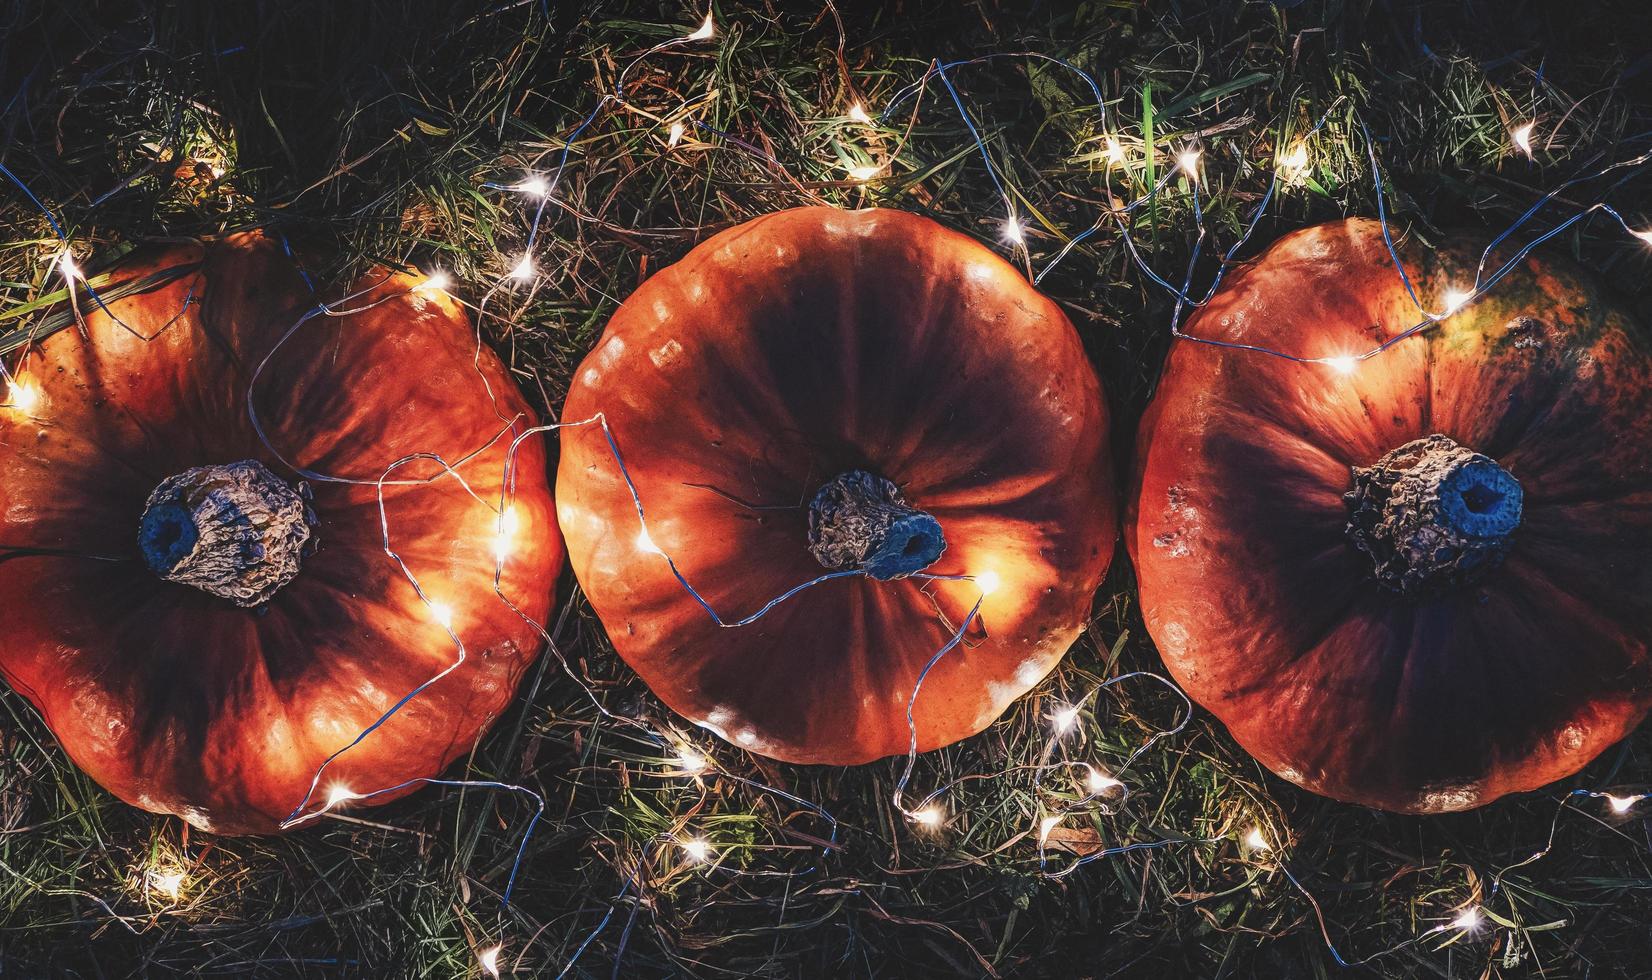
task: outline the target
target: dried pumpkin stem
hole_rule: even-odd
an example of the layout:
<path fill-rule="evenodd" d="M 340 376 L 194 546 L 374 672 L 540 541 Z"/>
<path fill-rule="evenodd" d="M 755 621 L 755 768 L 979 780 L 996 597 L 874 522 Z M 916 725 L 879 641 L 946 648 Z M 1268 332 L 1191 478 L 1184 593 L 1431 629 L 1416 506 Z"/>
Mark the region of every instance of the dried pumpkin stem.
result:
<path fill-rule="evenodd" d="M 808 537 L 811 552 L 827 569 L 861 569 L 873 578 L 884 580 L 904 577 L 924 569 L 938 559 L 946 547 L 941 527 L 933 516 L 909 506 L 897 486 L 888 480 L 862 470 L 847 471 L 822 486 L 810 504 Z"/>
<path fill-rule="evenodd" d="M 1343 497 L 1351 512 L 1347 532 L 1353 544 L 1371 557 L 1378 583 L 1403 595 L 1422 598 L 1439 596 L 1475 582 L 1501 562 L 1522 519 L 1523 497 L 1520 483 L 1493 459 L 1468 449 L 1443 434 L 1436 434 L 1401 445 L 1370 467 L 1354 467 L 1352 489 Z"/>
<path fill-rule="evenodd" d="M 139 544 L 147 564 L 158 576 L 231 600 L 243 608 L 264 604 L 297 575 L 306 546 L 313 536 L 315 519 L 302 494 L 256 461 L 246 460 L 230 464 L 196 467 L 165 479 L 150 496 L 140 525 Z"/>

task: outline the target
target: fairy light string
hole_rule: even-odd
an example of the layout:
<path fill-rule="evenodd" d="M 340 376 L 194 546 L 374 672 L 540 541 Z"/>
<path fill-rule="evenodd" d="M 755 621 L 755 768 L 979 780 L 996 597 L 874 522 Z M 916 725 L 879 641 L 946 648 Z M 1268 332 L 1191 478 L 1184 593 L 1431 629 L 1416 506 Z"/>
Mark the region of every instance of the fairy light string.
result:
<path fill-rule="evenodd" d="M 1566 189 L 1651 160 L 1652 151 L 1567 180 L 1543 196 L 1483 250 L 1474 281 L 1434 313 L 1419 299 L 1393 244 L 1374 141 L 1360 120 L 1381 227 L 1397 273 L 1423 319 L 1366 351 L 1318 357 L 1188 335 L 1180 328 L 1184 312 L 1207 304 L 1283 184 L 1290 186 L 1310 167 L 1309 143 L 1325 124 L 1336 104 L 1307 132 L 1279 154 L 1263 196 L 1234 242 L 1222 252 L 1214 278 L 1197 298 L 1191 286 L 1208 231 L 1201 196 L 1205 158 L 1198 144 L 1186 144 L 1155 185 L 1122 207 L 1099 215 L 1034 275 L 1016 190 L 993 160 L 980 126 L 970 114 L 952 73 L 970 66 L 1004 58 L 1039 59 L 1077 73 L 1093 94 L 1109 168 L 1124 164 L 1125 154 L 1095 78 L 1069 62 L 1035 52 L 1007 52 L 931 65 L 922 77 L 897 91 L 875 117 L 857 100 L 844 117 L 858 126 L 880 125 L 901 103 L 920 96 L 931 77 L 940 80 L 968 133 L 1005 208 L 1004 238 L 1024 260 L 1036 285 L 1111 219 L 1126 253 L 1143 275 L 1173 297 L 1172 337 L 1346 371 L 1429 328 L 1495 286 L 1535 248 L 1598 212 L 1608 215 L 1625 233 L 1652 244 L 1652 231 L 1635 231 L 1618 211 L 1603 201 L 1581 208 L 1531 239 L 1486 275 L 1493 251 L 1545 211 Z M 466 662 L 464 643 L 440 600 L 428 596 L 414 571 L 395 551 L 383 488 L 452 479 L 495 513 L 493 586 L 496 597 L 537 631 L 566 674 L 576 680 L 604 720 L 630 725 L 679 763 L 676 775 L 701 786 L 707 777 L 728 780 L 809 810 L 830 826 L 829 845 L 837 846 L 838 822 L 825 809 L 797 795 L 727 771 L 691 744 L 637 719 L 613 714 L 558 649 L 552 632 L 530 619 L 503 589 L 503 574 L 518 527 L 514 524 L 515 454 L 525 441 L 575 426 L 598 425 L 635 506 L 638 550 L 659 555 L 680 585 L 720 628 L 751 625 L 776 607 L 830 581 L 865 574 L 857 570 L 828 573 L 791 587 L 744 616 L 724 617 L 691 583 L 673 555 L 660 548 L 649 533 L 643 501 L 602 413 L 580 421 L 523 427 L 521 418 L 503 418 L 494 438 L 451 463 L 434 453 L 417 453 L 392 462 L 376 480 L 319 473 L 294 464 L 272 445 L 258 418 L 252 392 L 274 353 L 314 317 L 347 317 L 406 294 L 390 293 L 356 306 L 377 284 L 332 303 L 320 302 L 293 325 L 258 365 L 248 392 L 247 409 L 258 436 L 275 455 L 307 480 L 377 486 L 384 550 L 455 647 L 456 661 L 410 691 L 318 767 L 309 789 L 283 825 L 297 826 L 344 806 L 423 785 L 521 794 L 535 805 L 513 859 L 500 908 L 508 909 L 530 840 L 546 809 L 544 796 L 525 786 L 497 780 L 421 778 L 363 792 L 340 786 L 326 788 L 322 807 L 313 807 L 329 764 L 373 733 L 414 698 Z M 1098 849 L 1051 870 L 1046 852 L 1047 839 L 1064 820 L 1086 813 L 1114 814 L 1128 809 L 1132 790 L 1121 778 L 1142 753 L 1187 727 L 1193 706 L 1166 677 L 1137 670 L 1108 679 L 1053 716 L 1055 730 L 1032 767 L 1034 795 L 1042 798 L 1046 775 L 1062 773 L 1083 784 L 1081 795 L 1067 805 L 1039 809 L 1034 829 L 1039 874 L 1058 879 L 1097 859 L 1175 844 L 1211 844 L 1233 839 L 1230 835 L 1138 841 Z M 1112 771 L 1064 754 L 1084 706 L 1114 685 L 1137 677 L 1162 683 L 1185 704 L 1175 726 L 1153 732 Z M 549 176 L 530 171 L 513 183 L 483 183 L 487 189 L 524 195 L 533 207 L 525 247 L 518 261 L 470 307 L 481 318 L 495 292 L 538 277 L 534 256 L 548 205 L 555 199 L 575 146 L 608 108 L 638 110 L 623 98 L 632 69 L 654 54 L 715 36 L 715 24 L 709 13 L 699 28 L 651 47 L 622 70 L 613 86 L 566 137 Z M 941 784 L 909 808 L 903 804 L 917 761 L 916 703 L 929 672 L 964 640 L 986 597 L 999 585 L 996 572 L 981 570 L 972 574 L 914 576 L 917 580 L 972 581 L 982 594 L 920 672 L 906 706 L 910 745 L 891 802 L 920 832 L 940 832 L 947 821 L 941 801 L 964 781 L 1008 774 L 969 774 Z M 1136 245 L 1128 219 L 1179 180 L 1185 181 L 1197 230 L 1180 287 L 1151 268 Z M 1276 856 L 1275 866 L 1311 904 L 1327 947 L 1340 965 L 1359 965 L 1447 932 L 1472 933 L 1480 924 L 1478 905 L 1389 949 L 1350 961 L 1336 948 L 1318 901 L 1286 865 L 1279 849 L 1254 828 L 1240 841 L 1255 857 Z M 562 970 L 567 973 L 611 920 L 621 899 L 644 883 L 651 848 L 673 847 L 694 862 L 716 865 L 717 845 L 703 838 L 667 834 L 652 840 L 613 904 Z M 54 261 L 78 323 L 77 292 L 84 288 L 102 313 L 126 327 L 88 282 L 56 217 L 13 172 L 0 165 L 2 173 L 39 209 L 63 246 Z M 459 470 L 508 437 L 505 470 L 497 505 L 482 500 Z M 655 118 L 670 118 L 666 150 L 677 148 L 692 125 L 785 172 L 776 156 L 692 116 L 687 104 Z M 1543 851 L 1494 875 L 1492 894 L 1504 875 L 1549 853 L 1561 815 L 1575 800 L 1596 798 L 1621 815 L 1649 797 L 1579 789 L 1562 798 Z M 40 409 L 45 395 L 32 380 L 0 363 L 6 396 L 0 408 L 28 414 Z M 421 479 L 390 479 L 394 472 L 417 461 L 435 462 L 440 472 Z M 485 972 L 497 976 L 503 942 L 477 951 Z M 1509 136 L 1529 158 L 1535 123 L 1523 123 Z M 179 890 L 185 880 L 167 869 L 152 881 L 162 894 Z M 452 281 L 439 272 L 408 290 L 448 291 Z M 887 170 L 899 155 L 899 147 L 882 165 L 850 175 L 864 182 Z"/>

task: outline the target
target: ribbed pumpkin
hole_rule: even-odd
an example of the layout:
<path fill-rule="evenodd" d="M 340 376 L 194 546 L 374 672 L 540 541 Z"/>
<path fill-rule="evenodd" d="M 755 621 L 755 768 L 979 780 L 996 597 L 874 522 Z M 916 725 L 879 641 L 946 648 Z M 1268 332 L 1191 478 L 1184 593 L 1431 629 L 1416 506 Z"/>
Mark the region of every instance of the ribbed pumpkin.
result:
<path fill-rule="evenodd" d="M 1563 260 L 1531 257 L 1482 298 L 1374 358 L 1337 369 L 1191 343 L 1174 348 L 1139 434 L 1137 488 L 1127 533 L 1148 628 L 1176 679 L 1272 771 L 1314 792 L 1387 810 L 1426 813 L 1466 809 L 1571 775 L 1636 726 L 1652 701 L 1652 363 L 1639 328 L 1593 281 Z M 1420 320 L 1373 221 L 1355 220 L 1293 232 L 1243 269 L 1186 326 L 1193 335 L 1329 358 L 1358 354 Z M 1403 261 L 1425 306 L 1443 311 L 1472 283 L 1482 245 L 1450 242 L 1432 248 L 1413 239 L 1402 246 Z"/>
<path fill-rule="evenodd" d="M 379 273 L 336 315 L 311 318 L 271 357 L 253 391 L 258 418 L 279 455 L 315 473 L 354 478 L 360 484 L 306 481 L 265 448 L 253 429 L 246 398 L 253 373 L 316 299 L 280 245 L 254 234 L 211 243 L 142 251 L 120 265 L 102 295 L 136 292 L 101 305 L 84 298 L 85 328 L 59 330 L 27 355 L 23 372 L 43 398 L 31 414 L 0 409 L 0 608 L 7 609 L 0 673 L 37 707 L 71 759 L 127 802 L 221 833 L 270 832 L 301 802 L 318 767 L 404 695 L 457 659 L 451 638 L 383 550 L 376 484 L 392 462 L 414 453 L 437 453 L 456 466 L 483 501 L 497 502 L 511 433 L 532 424 L 530 411 L 495 356 L 481 352 L 460 305 L 408 276 Z M 468 648 L 467 661 L 333 763 L 310 808 L 319 808 L 337 785 L 361 794 L 437 773 L 472 746 L 505 705 L 540 645 L 539 634 L 493 595 L 497 514 L 451 479 L 384 487 L 392 543 Z M 502 586 L 528 616 L 544 621 L 562 556 L 541 447 L 531 439 L 519 451 L 514 500 L 517 532 Z M 389 480 L 415 481 L 440 471 L 428 460 L 398 469 Z"/>
<path fill-rule="evenodd" d="M 575 572 L 619 653 L 673 709 L 747 750 L 791 762 L 855 764 L 908 750 L 906 709 L 921 671 L 982 596 L 979 582 L 914 579 L 909 573 L 980 575 L 992 590 L 966 640 L 930 673 L 914 708 L 920 750 L 944 745 L 979 731 L 1053 668 L 1084 626 L 1094 592 L 1110 561 L 1116 530 L 1103 395 L 1074 330 L 1058 308 L 990 249 L 926 219 L 896 211 L 805 208 L 772 214 L 720 233 L 650 279 L 624 303 L 574 377 L 563 421 L 605 415 L 647 512 L 648 541 L 602 432 L 593 426 L 564 430 L 558 477 L 559 512 Z M 652 547 L 673 556 L 691 582 L 728 621 L 746 617 L 789 588 L 833 570 L 867 569 L 870 575 L 831 580 L 790 598 L 750 625 L 719 629 Z"/>

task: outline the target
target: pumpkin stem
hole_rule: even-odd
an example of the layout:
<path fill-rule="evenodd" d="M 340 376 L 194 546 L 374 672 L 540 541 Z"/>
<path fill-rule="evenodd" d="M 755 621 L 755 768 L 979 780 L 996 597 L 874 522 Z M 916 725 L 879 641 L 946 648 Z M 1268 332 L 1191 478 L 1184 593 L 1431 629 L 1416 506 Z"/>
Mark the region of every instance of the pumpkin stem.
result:
<path fill-rule="evenodd" d="M 929 514 L 909 506 L 894 482 L 860 470 L 847 471 L 822 486 L 810 504 L 808 530 L 809 547 L 813 555 L 828 569 L 858 568 L 880 581 L 908 576 L 929 566 L 942 555 L 946 546 L 940 523 Z"/>
<path fill-rule="evenodd" d="M 150 495 L 140 524 L 139 545 L 148 567 L 163 579 L 193 586 L 247 608 L 262 605 L 296 576 L 317 522 L 303 495 L 255 460 L 244 460 L 236 463 L 192 468 L 166 479 Z"/>
<path fill-rule="evenodd" d="M 1353 469 L 1353 485 L 1344 498 L 1351 515 L 1346 531 L 1352 543 L 1371 557 L 1379 584 L 1410 597 L 1435 597 L 1475 582 L 1501 562 L 1522 519 L 1523 495 L 1519 482 L 1493 459 L 1465 448 L 1443 434 L 1436 434 L 1401 445 L 1370 467 Z"/>

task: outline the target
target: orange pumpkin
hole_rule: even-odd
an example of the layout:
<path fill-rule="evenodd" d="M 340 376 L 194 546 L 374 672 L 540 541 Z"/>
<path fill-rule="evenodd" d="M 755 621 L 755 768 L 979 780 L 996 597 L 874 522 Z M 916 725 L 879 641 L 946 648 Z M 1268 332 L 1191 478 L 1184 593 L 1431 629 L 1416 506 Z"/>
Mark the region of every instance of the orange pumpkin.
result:
<path fill-rule="evenodd" d="M 647 513 L 647 539 L 603 434 L 594 426 L 565 429 L 558 475 L 559 514 L 575 571 L 618 652 L 671 708 L 746 749 L 794 763 L 856 764 L 908 750 L 907 705 L 923 667 L 953 634 L 989 585 L 978 624 L 930 673 L 914 708 L 920 750 L 941 746 L 978 732 L 1054 667 L 1085 624 L 1094 592 L 1109 563 L 1116 534 L 1104 398 L 1074 330 L 1056 306 L 988 248 L 925 219 L 896 211 L 805 208 L 770 215 L 720 233 L 645 283 L 619 310 L 574 377 L 562 418 L 572 423 L 604 412 Z M 749 616 L 782 591 L 837 569 L 868 574 L 830 580 L 792 597 L 749 625 L 723 630 L 676 580 L 660 551 L 675 557 L 687 578 L 727 621 Z M 979 575 L 980 581 L 939 581 L 911 575 Z"/>
<path fill-rule="evenodd" d="M 409 276 L 379 273 L 343 308 L 358 311 L 310 319 L 277 351 L 278 341 L 316 301 L 281 247 L 257 235 L 239 235 L 212 244 L 144 251 L 119 266 L 105 295 L 171 268 L 162 285 L 88 309 L 83 330 L 60 330 L 28 355 L 23 371 L 43 397 L 31 414 L 0 410 L 0 607 L 8 610 L 0 673 L 34 703 L 73 761 L 122 800 L 220 833 L 272 832 L 304 798 L 316 769 L 404 695 L 458 658 L 452 640 L 383 549 L 377 484 L 391 463 L 413 453 L 438 453 L 458 468 L 481 502 L 450 477 L 384 487 L 392 543 L 469 650 L 467 660 L 331 765 L 310 809 L 320 808 L 335 785 L 363 794 L 437 773 L 472 746 L 508 701 L 540 645 L 539 634 L 494 596 L 496 506 L 511 434 L 531 424 L 531 412 L 494 355 L 481 352 L 460 305 Z M 517 533 L 502 587 L 530 617 L 545 620 L 561 558 L 542 450 L 532 439 L 520 449 L 514 500 Z M 362 483 L 306 482 L 259 441 L 247 407 L 249 381 L 272 349 L 252 394 L 258 418 L 279 455 L 306 469 Z M 391 474 L 390 481 L 418 481 L 441 471 L 423 459 Z"/>
<path fill-rule="evenodd" d="M 1138 570 L 1145 621 L 1182 687 L 1226 724 L 1238 742 L 1276 773 L 1316 793 L 1394 811 L 1424 813 L 1466 809 L 1571 775 L 1632 729 L 1652 707 L 1652 507 L 1652 365 L 1638 326 L 1587 277 L 1563 261 L 1533 257 L 1477 301 L 1347 373 L 1187 342 L 1174 348 L 1140 432 L 1137 487 L 1127 539 Z M 1328 358 L 1358 354 L 1420 320 L 1373 221 L 1355 220 L 1296 231 L 1242 270 L 1187 324 L 1190 334 Z M 1424 304 L 1444 310 L 1450 290 L 1472 283 L 1481 248 L 1411 244 L 1401 254 Z"/>

